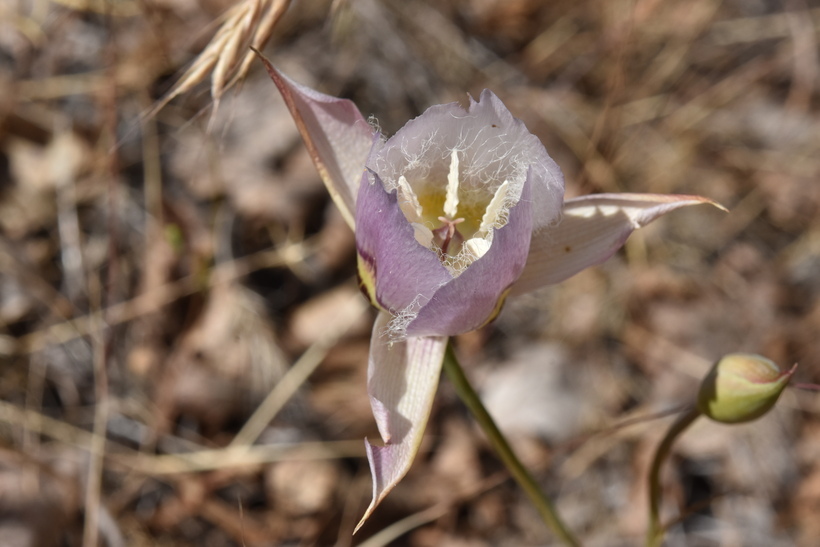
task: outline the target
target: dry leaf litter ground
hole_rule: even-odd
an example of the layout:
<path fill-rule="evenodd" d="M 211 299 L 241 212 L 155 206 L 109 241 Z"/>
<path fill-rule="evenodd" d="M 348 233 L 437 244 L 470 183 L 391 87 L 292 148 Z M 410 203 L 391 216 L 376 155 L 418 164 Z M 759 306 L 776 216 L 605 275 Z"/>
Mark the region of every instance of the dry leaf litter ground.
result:
<path fill-rule="evenodd" d="M 308 85 L 352 99 L 389 134 L 428 106 L 492 88 L 545 144 L 566 174 L 568 195 L 610 191 L 697 193 L 722 202 L 731 212 L 700 208 L 677 212 L 635 235 L 615 258 L 560 285 L 508 303 L 496 324 L 456 340 L 465 366 L 504 430 L 586 545 L 639 545 L 646 522 L 645 471 L 672 412 L 690 401 L 710 362 L 729 351 L 758 352 L 785 366 L 800 362 L 799 382 L 820 382 L 820 114 L 818 52 L 820 4 L 812 0 L 575 1 L 489 0 L 295 2 L 279 20 L 287 2 L 207 0 L 8 0 L 0 5 L 0 541 L 8 546 L 436 545 L 552 545 L 552 538 L 491 451 L 447 383 L 443 382 L 422 452 L 410 474 L 355 538 L 350 533 L 371 495 L 362 437 L 377 437 L 365 390 L 365 365 L 372 314 L 356 291 L 353 237 L 331 204 L 283 104 L 258 63 L 247 64 L 248 45 L 261 46 L 282 70 Z M 820 398 L 791 389 L 772 413 L 754 424 L 732 427 L 700 422 L 679 441 L 664 476 L 668 545 L 816 545 L 820 538 Z"/>

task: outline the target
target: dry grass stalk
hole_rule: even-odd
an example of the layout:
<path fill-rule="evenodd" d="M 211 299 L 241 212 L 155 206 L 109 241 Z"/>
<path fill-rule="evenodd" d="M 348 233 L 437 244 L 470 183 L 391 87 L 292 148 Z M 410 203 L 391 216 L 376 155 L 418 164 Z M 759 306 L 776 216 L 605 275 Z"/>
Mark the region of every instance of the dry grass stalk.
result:
<path fill-rule="evenodd" d="M 99 435 L 61 420 L 55 419 L 34 410 L 22 408 L 0 399 L 0 423 L 23 428 L 32 432 L 49 437 L 58 443 L 87 450 L 91 455 L 107 459 L 125 470 L 152 476 L 180 474 L 204 471 L 263 465 L 288 459 L 331 459 L 354 456 L 361 457 L 364 451 L 363 443 L 359 439 L 353 440 L 318 442 L 303 442 L 271 445 L 243 446 L 196 450 L 191 452 L 157 455 L 140 452 L 113 440 L 106 440 L 107 448 L 102 451 L 99 440 L 95 440 Z"/>
<path fill-rule="evenodd" d="M 307 442 L 229 447 L 214 449 L 205 449 L 187 453 L 155 455 L 142 453 L 108 454 L 109 460 L 127 470 L 144 474 L 153 477 L 209 471 L 261 466 L 282 461 L 295 460 L 335 459 L 349 457 L 364 457 L 364 445 L 359 439 L 341 441 Z"/>
<path fill-rule="evenodd" d="M 224 92 L 244 78 L 248 71 L 255 54 L 249 48 L 262 49 L 270 37 L 275 26 L 290 4 L 290 0 L 244 0 L 233 7 L 226 13 L 224 22 L 206 47 L 174 86 L 148 113 L 148 117 L 153 116 L 173 99 L 190 90 L 211 75 L 211 94 L 214 104 L 211 120 L 213 120 Z"/>

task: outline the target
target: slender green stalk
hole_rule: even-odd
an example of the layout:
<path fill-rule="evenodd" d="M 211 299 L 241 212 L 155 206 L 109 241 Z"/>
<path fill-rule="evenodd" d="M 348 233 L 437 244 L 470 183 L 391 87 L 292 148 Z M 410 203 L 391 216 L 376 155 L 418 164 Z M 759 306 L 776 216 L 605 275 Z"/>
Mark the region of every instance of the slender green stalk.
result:
<path fill-rule="evenodd" d="M 468 408 L 485 433 L 504 464 L 535 506 L 544 521 L 559 539 L 569 546 L 579 546 L 578 542 L 559 517 L 551 501 L 542 491 L 532 476 L 526 469 L 515 454 L 504 436 L 500 431 L 483 405 L 478 395 L 472 387 L 465 375 L 453 351 L 452 344 L 448 344 L 443 366 L 445 372 L 455 387 L 458 395 Z"/>
<path fill-rule="evenodd" d="M 655 452 L 648 478 L 649 496 L 649 526 L 647 531 L 646 542 L 646 547 L 657 547 L 661 545 L 665 532 L 660 522 L 659 511 L 661 494 L 660 471 L 662 465 L 667 457 L 674 442 L 701 414 L 697 407 L 692 407 L 678 417 L 676 421 L 672 424 Z"/>

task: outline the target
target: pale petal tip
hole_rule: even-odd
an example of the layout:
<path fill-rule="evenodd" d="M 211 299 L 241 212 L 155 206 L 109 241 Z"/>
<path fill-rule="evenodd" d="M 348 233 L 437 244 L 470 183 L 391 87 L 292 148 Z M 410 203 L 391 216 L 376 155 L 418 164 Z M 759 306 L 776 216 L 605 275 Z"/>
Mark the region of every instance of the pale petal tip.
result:
<path fill-rule="evenodd" d="M 381 458 L 377 454 L 387 448 L 371 444 L 369 440 L 365 439 L 365 448 L 371 472 L 373 483 L 372 499 L 364 514 L 354 529 L 353 534 L 354 536 L 370 517 L 375 509 L 392 489 L 395 484 L 389 485 L 385 487 L 380 487 L 380 481 L 381 475 L 377 469 L 378 465 L 377 461 Z"/>
<path fill-rule="evenodd" d="M 709 198 L 697 195 L 673 195 L 668 196 L 673 199 L 669 201 L 679 201 L 688 202 L 692 204 L 706 204 L 711 205 L 723 211 L 728 213 L 730 210 L 718 202 Z"/>
<path fill-rule="evenodd" d="M 283 82 L 281 74 L 276 70 L 270 60 L 261 52 L 257 49 L 251 45 L 250 49 L 255 53 L 257 57 L 263 64 L 269 76 L 273 80 L 275 84 L 280 90 L 286 87 Z"/>
<path fill-rule="evenodd" d="M 729 213 L 729 209 L 718 202 L 715 201 L 707 198 L 704 198 L 704 203 L 710 204 L 724 212 Z"/>

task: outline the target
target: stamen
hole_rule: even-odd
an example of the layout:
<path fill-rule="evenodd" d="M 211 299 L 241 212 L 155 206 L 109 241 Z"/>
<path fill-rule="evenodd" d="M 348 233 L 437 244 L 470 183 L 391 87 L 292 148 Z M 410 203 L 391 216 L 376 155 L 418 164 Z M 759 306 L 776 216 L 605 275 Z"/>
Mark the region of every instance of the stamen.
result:
<path fill-rule="evenodd" d="M 414 230 L 414 236 L 417 242 L 426 248 L 432 249 L 434 238 L 434 234 L 432 230 L 423 224 L 416 222 L 412 222 L 411 224 Z"/>
<path fill-rule="evenodd" d="M 469 239 L 465 242 L 464 246 L 471 254 L 475 260 L 476 260 L 484 256 L 489 249 L 491 244 L 486 239 L 479 237 Z"/>
<path fill-rule="evenodd" d="M 457 209 L 459 201 L 458 196 L 459 176 L 458 172 L 459 162 L 457 152 L 454 148 L 451 153 L 451 161 L 449 170 L 445 203 L 443 209 L 446 216 L 450 218 L 455 218 L 457 213 Z"/>
<path fill-rule="evenodd" d="M 402 201 L 399 205 L 402 211 L 410 222 L 418 222 L 421 218 L 423 210 L 415 193 L 405 177 L 401 175 L 398 180 L 398 187 L 400 196 Z M 415 212 L 415 217 L 411 216 Z"/>
<path fill-rule="evenodd" d="M 503 212 L 504 206 L 509 188 L 509 181 L 505 180 L 499 187 L 489 204 L 483 217 L 479 230 L 480 232 L 487 233 L 491 228 L 498 227 L 497 224 L 501 218 Z"/>

